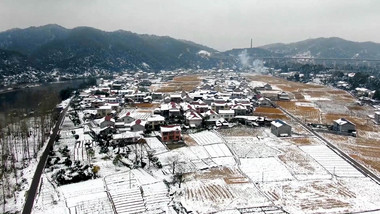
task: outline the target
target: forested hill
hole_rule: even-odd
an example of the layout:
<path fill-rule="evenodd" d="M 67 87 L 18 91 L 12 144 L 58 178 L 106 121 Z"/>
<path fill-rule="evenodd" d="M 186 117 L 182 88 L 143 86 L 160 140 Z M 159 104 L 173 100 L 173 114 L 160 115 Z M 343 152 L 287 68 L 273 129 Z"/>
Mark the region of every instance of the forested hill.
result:
<path fill-rule="evenodd" d="M 310 39 L 298 42 L 286 44 L 280 43 L 273 44 L 267 45 L 260 47 L 269 51 L 276 54 L 288 57 L 299 57 L 322 58 L 335 58 L 358 59 L 380 59 L 380 44 L 372 42 L 357 42 L 345 40 L 337 37 L 332 37 L 328 38 L 322 38 Z"/>
<path fill-rule="evenodd" d="M 251 63 L 255 58 L 286 57 L 369 59 L 380 59 L 380 44 L 369 42 L 353 42 L 334 37 L 311 39 L 299 42 L 287 44 L 278 43 L 255 48 L 235 49 L 223 52 L 219 52 L 213 49 L 193 42 L 176 39 L 170 37 L 141 34 L 121 30 L 112 32 L 108 32 L 88 27 L 78 27 L 70 30 L 55 24 L 38 27 L 31 27 L 24 29 L 12 29 L 0 33 L 0 79 L 5 76 L 24 74 L 28 78 L 39 78 L 51 72 L 70 73 L 80 74 L 102 70 L 111 71 L 138 70 L 155 71 L 182 68 L 199 68 L 206 69 L 216 67 L 239 68 L 242 64 Z"/>
<path fill-rule="evenodd" d="M 211 48 L 188 41 L 180 40 L 165 36 L 146 35 L 133 33 L 128 31 L 121 31 L 107 32 L 88 27 L 80 27 L 72 29 L 67 29 L 57 25 L 47 25 L 39 27 L 32 27 L 24 29 L 13 29 L 0 33 L 0 46 L 1 52 L 0 65 L 3 73 L 8 72 L 16 73 L 24 71 L 25 66 L 46 72 L 58 69 L 68 72 L 81 72 L 93 69 L 105 69 L 113 71 L 117 71 L 127 69 L 138 69 L 151 70 L 185 68 L 209 68 L 218 64 L 220 60 L 218 56 L 218 52 Z M 15 64 L 18 58 L 20 65 L 18 70 L 16 65 Z M 9 64 L 13 69 L 9 70 L 4 64 Z"/>

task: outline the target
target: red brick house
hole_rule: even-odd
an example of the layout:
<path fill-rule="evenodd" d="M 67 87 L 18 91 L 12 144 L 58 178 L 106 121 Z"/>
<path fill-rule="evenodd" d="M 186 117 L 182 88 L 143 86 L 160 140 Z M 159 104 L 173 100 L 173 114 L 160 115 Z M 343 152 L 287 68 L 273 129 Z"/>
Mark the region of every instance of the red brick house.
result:
<path fill-rule="evenodd" d="M 181 140 L 181 127 L 178 125 L 172 125 L 170 126 L 162 126 L 160 127 L 161 133 L 161 137 L 163 142 L 170 142 L 177 141 Z"/>

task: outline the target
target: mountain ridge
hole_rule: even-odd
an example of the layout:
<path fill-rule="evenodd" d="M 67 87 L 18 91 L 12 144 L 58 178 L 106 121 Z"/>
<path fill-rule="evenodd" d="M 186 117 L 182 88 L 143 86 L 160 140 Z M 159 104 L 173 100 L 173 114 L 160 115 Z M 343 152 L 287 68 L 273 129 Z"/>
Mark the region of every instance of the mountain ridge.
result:
<path fill-rule="evenodd" d="M 262 46 L 259 47 L 284 56 L 291 57 L 303 55 L 308 52 L 311 58 L 341 58 L 364 59 L 380 59 L 380 43 L 370 42 L 372 41 L 360 42 L 356 42 L 344 39 L 337 37 L 318 37 L 320 38 L 315 38 L 303 40 L 298 42 L 286 43 L 275 43 Z"/>
<path fill-rule="evenodd" d="M 210 56 L 202 56 L 198 54 L 201 51 L 207 51 L 211 53 L 217 52 L 216 50 L 190 41 L 180 40 L 167 36 L 160 36 L 134 33 L 130 31 L 120 30 L 110 32 L 84 26 L 71 29 L 67 29 L 55 24 L 38 27 L 31 27 L 23 29 L 15 29 L 8 31 L 0 32 L 0 49 L 18 52 L 27 56 L 31 66 L 41 70 L 48 71 L 56 69 L 68 72 L 78 72 L 97 69 L 104 69 L 114 71 L 119 71 L 127 69 L 146 69 L 151 70 L 204 67 L 210 68 L 218 64 L 218 59 L 214 59 Z"/>
<path fill-rule="evenodd" d="M 0 32 L 0 77 L 10 75 L 20 74 L 27 71 L 40 71 L 46 73 L 60 71 L 64 73 L 72 73 L 79 74 L 96 70 L 120 71 L 129 70 L 148 70 L 153 71 L 183 68 L 204 69 L 223 67 L 232 68 L 238 68 L 243 67 L 242 59 L 250 58 L 249 62 L 256 58 L 285 57 L 369 59 L 380 59 L 380 44 L 373 42 L 355 42 L 336 37 L 321 37 L 290 43 L 275 43 L 253 48 L 238 48 L 221 52 L 215 49 L 187 40 L 173 38 L 169 36 L 160 36 L 148 34 L 139 34 L 125 30 L 107 31 L 85 26 L 69 29 L 56 24 L 50 24 L 42 26 L 21 29 L 16 28 Z"/>

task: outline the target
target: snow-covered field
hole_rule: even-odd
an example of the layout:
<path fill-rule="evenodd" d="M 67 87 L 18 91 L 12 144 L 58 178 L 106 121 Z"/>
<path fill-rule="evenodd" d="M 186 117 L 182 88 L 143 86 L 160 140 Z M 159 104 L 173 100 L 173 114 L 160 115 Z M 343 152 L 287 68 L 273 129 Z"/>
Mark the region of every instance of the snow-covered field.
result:
<path fill-rule="evenodd" d="M 154 151 L 156 153 L 160 153 L 168 151 L 167 147 L 160 141 L 155 137 L 149 137 L 144 139 L 146 140 L 146 141 L 150 149 Z"/>
<path fill-rule="evenodd" d="M 194 180 L 183 183 L 183 192 L 181 198 L 181 202 L 187 211 L 192 211 L 202 213 L 206 213 L 247 207 L 264 206 L 272 204 L 252 183 L 234 184 L 227 184 L 223 179 L 203 179 L 201 180 Z"/>
<path fill-rule="evenodd" d="M 305 99 L 305 100 L 310 101 L 330 101 L 330 99 L 326 97 L 313 97 L 307 94 L 303 94 L 303 95 Z"/>
<path fill-rule="evenodd" d="M 59 187 L 58 190 L 62 192 L 66 201 L 66 206 L 70 209 L 70 213 L 113 213 L 112 206 L 108 199 L 107 195 L 104 189 L 103 179 L 94 179 L 96 180 L 91 180 L 73 184 L 64 185 Z"/>
<path fill-rule="evenodd" d="M 196 141 L 198 145 L 206 145 L 211 144 L 224 143 L 224 141 L 222 137 L 218 134 L 216 132 L 206 131 L 201 131 L 203 132 L 193 133 L 195 134 L 190 134 L 190 138 L 191 137 Z"/>
<path fill-rule="evenodd" d="M 231 152 L 228 148 L 224 143 L 219 143 L 217 144 L 210 144 L 203 146 L 196 146 L 186 147 L 180 148 L 170 152 L 164 153 L 159 154 L 158 156 L 162 164 L 171 167 L 173 162 L 179 162 L 185 171 L 190 172 L 206 168 L 218 166 L 231 166 L 237 164 Z"/>
<path fill-rule="evenodd" d="M 323 145 L 319 145 L 315 146 L 304 146 L 300 147 L 300 148 L 312 157 L 319 163 L 327 170 L 332 174 L 336 176 L 343 177 L 364 177 L 364 175 L 357 170 L 351 165 L 327 147 Z"/>
<path fill-rule="evenodd" d="M 283 206 L 284 209 L 290 213 L 347 213 L 362 212 L 379 209 L 380 205 L 380 201 L 377 199 L 380 197 L 379 192 L 380 186 L 376 184 L 367 178 L 345 178 L 337 180 L 295 181 L 283 182 L 271 182 L 261 186 L 261 189 L 273 200 L 275 204 Z M 370 213 L 379 213 L 378 212 L 367 212 Z"/>
<path fill-rule="evenodd" d="M 266 140 L 265 139 L 261 139 L 254 137 L 226 137 L 227 144 L 236 155 L 241 158 L 251 158 L 272 157 L 277 155 L 281 152 L 270 147 L 265 144 Z"/>
<path fill-rule="evenodd" d="M 254 182 L 282 181 L 295 179 L 293 177 L 284 165 L 280 161 L 272 157 L 267 158 L 244 158 L 240 159 L 241 164 L 240 169 Z"/>
<path fill-rule="evenodd" d="M 327 179 L 331 179 L 331 174 L 321 165 L 310 156 L 297 147 L 295 146 L 289 146 L 284 153 L 278 156 L 279 158 L 285 165 L 293 176 L 298 180 L 308 180 Z"/>
<path fill-rule="evenodd" d="M 168 210 L 169 197 L 168 196 L 168 188 L 163 182 L 153 177 L 144 171 L 145 170 L 133 170 L 126 172 L 114 174 L 104 178 L 107 191 L 109 192 L 110 198 L 115 207 L 117 213 L 139 213 L 147 211 L 148 212 L 155 212 L 159 213 Z"/>

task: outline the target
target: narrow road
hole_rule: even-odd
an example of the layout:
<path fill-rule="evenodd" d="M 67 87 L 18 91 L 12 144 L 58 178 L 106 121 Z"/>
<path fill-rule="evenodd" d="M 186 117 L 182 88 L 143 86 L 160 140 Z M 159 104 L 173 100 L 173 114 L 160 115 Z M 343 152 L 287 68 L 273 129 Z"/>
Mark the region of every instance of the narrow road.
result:
<path fill-rule="evenodd" d="M 283 112 L 296 121 L 300 124 L 311 133 L 321 140 L 321 141 L 325 143 L 326 146 L 346 161 L 350 164 L 365 176 L 368 177 L 378 184 L 380 185 L 380 178 L 375 174 L 359 163 L 354 159 L 341 150 L 323 137 L 304 123 L 299 119 L 290 113 L 288 111 L 272 102 L 272 105 L 282 110 Z"/>
<path fill-rule="evenodd" d="M 47 145 L 41 157 L 38 164 L 29 190 L 27 196 L 22 213 L 23 214 L 30 214 L 32 211 L 36 194 L 37 193 L 40 182 L 41 176 L 45 167 L 49 152 L 53 147 L 55 140 L 61 125 L 62 124 L 69 106 L 69 105 L 64 109 L 62 110 L 53 130 Z"/>

